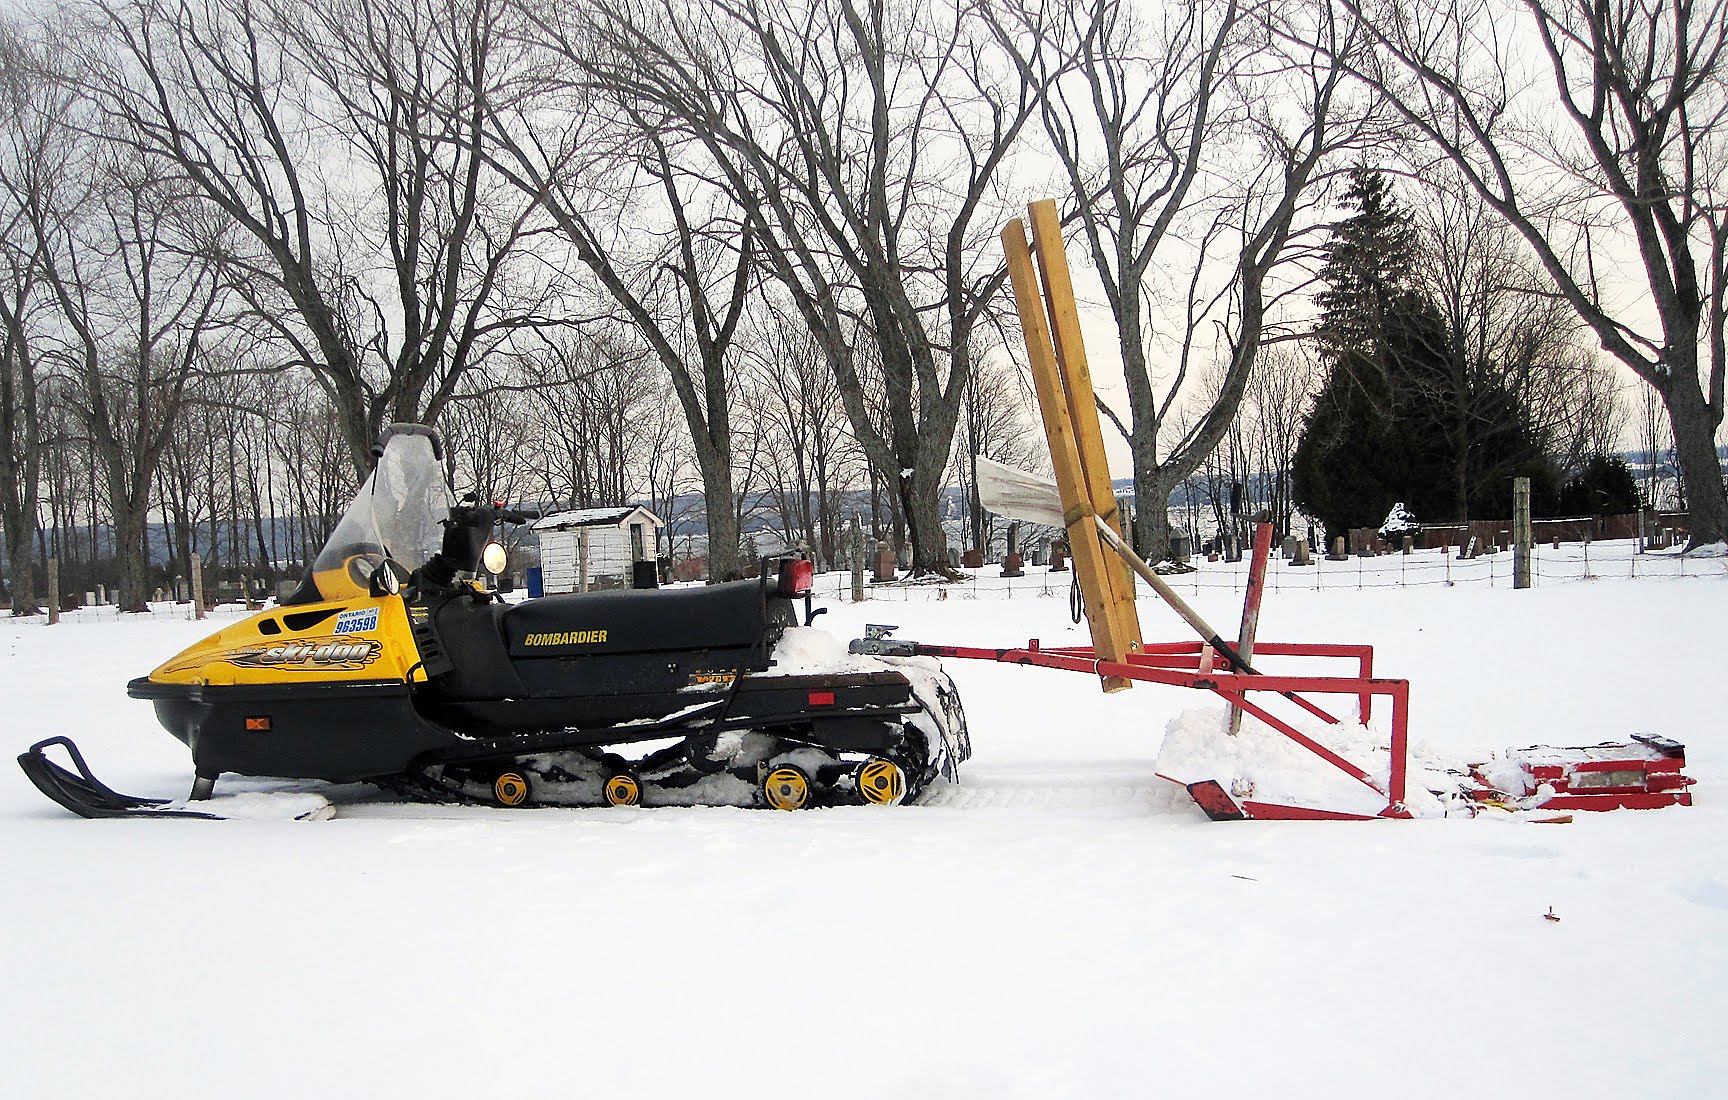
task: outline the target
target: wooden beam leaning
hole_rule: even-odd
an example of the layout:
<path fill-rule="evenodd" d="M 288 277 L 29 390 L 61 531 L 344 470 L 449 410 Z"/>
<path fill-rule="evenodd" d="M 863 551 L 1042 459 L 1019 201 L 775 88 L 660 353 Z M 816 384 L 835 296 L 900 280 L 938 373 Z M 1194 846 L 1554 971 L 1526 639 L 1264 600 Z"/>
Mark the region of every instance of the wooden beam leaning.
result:
<path fill-rule="evenodd" d="M 1097 407 L 1077 311 L 1056 201 L 1044 198 L 1028 205 L 1028 209 L 1054 344 L 1055 357 L 1083 472 L 1085 493 L 1100 518 L 1120 537 L 1125 534 L 1108 468 Z M 1125 564 L 1113 555 L 1105 555 L 1104 566 L 1110 613 L 1117 637 L 1131 651 L 1139 650 L 1141 639 L 1133 579 Z"/>
<path fill-rule="evenodd" d="M 1051 340 L 1023 221 L 1017 218 L 1010 221 L 1001 233 L 1010 279 L 1025 337 L 1028 359 L 1050 448 L 1076 575 L 1080 583 L 1095 653 L 1104 660 L 1120 660 L 1130 651 L 1126 639 L 1120 638 L 1106 588 L 1111 561 L 1096 531 L 1092 503 L 1085 493 L 1085 478 Z M 1131 681 L 1121 677 L 1102 677 L 1106 693 L 1131 688 Z"/>

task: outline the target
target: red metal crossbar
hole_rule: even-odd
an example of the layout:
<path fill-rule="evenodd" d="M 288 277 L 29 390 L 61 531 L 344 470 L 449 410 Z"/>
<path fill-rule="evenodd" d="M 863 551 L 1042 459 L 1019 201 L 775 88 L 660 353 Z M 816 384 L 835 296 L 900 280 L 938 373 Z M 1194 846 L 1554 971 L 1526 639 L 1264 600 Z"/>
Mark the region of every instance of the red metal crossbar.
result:
<path fill-rule="evenodd" d="M 1100 660 L 1092 647 L 1042 648 L 1035 638 L 1024 648 L 1003 649 L 917 644 L 916 651 L 923 655 L 1038 666 L 1214 692 L 1358 782 L 1388 799 L 1378 817 L 1411 817 L 1405 806 L 1409 681 L 1374 677 L 1372 646 L 1307 643 L 1255 643 L 1255 659 L 1278 657 L 1350 659 L 1357 663 L 1355 676 L 1273 675 L 1211 669 L 1209 648 L 1202 642 L 1151 643 L 1120 661 Z M 1352 695 L 1357 697 L 1359 720 L 1367 724 L 1376 695 L 1391 699 L 1391 762 L 1388 787 L 1382 791 L 1362 768 L 1323 745 L 1248 698 L 1251 693 L 1278 693 L 1330 725 L 1342 721 L 1307 695 Z M 1255 804 L 1257 817 L 1360 817 L 1354 814 Z"/>

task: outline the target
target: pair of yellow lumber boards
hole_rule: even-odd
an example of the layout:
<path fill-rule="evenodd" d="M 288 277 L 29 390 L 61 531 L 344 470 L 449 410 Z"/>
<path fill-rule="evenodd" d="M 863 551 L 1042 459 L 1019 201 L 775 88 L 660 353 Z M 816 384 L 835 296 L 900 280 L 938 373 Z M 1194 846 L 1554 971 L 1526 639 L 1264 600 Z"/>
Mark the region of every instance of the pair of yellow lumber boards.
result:
<path fill-rule="evenodd" d="M 1104 544 L 1096 528 L 1095 514 L 1120 535 L 1123 531 L 1107 462 L 1055 200 L 1045 199 L 1028 204 L 1032 238 L 1029 246 L 1025 224 L 1019 217 L 1008 222 L 1001 235 L 1060 496 L 1076 574 L 1081 587 L 1095 652 L 1100 659 L 1117 660 L 1140 649 L 1141 639 L 1132 578 L 1123 561 Z M 1132 682 L 1122 677 L 1103 677 L 1102 686 L 1106 693 L 1130 688 Z"/>

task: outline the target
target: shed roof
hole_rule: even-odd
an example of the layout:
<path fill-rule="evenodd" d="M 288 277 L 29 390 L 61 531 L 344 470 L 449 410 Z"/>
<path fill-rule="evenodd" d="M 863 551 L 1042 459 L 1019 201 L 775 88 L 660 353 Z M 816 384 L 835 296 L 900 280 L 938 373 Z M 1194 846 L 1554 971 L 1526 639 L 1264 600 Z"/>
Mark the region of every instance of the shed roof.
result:
<path fill-rule="evenodd" d="M 657 528 L 664 527 L 664 522 L 652 512 L 641 506 L 628 507 L 598 508 L 568 510 L 547 515 L 531 524 L 531 529 L 536 531 L 563 530 L 581 527 L 621 527 L 638 518 L 645 519 Z"/>

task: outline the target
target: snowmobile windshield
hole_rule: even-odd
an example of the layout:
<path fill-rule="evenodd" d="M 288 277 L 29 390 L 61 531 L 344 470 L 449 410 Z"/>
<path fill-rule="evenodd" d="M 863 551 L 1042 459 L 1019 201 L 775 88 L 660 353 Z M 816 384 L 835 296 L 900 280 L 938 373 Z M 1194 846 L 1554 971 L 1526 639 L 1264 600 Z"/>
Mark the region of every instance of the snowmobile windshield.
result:
<path fill-rule="evenodd" d="M 441 546 L 442 526 L 455 499 L 446 482 L 432 435 L 394 431 L 388 434 L 376 466 L 338 522 L 298 590 L 287 603 L 302 603 L 368 596 L 371 577 L 379 565 L 388 559 L 400 567 L 402 576 L 425 562 Z"/>

